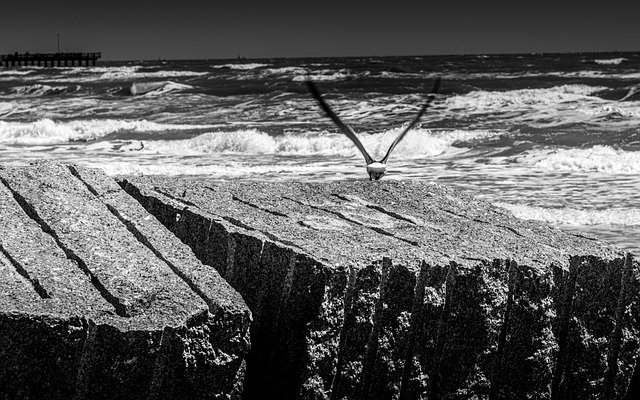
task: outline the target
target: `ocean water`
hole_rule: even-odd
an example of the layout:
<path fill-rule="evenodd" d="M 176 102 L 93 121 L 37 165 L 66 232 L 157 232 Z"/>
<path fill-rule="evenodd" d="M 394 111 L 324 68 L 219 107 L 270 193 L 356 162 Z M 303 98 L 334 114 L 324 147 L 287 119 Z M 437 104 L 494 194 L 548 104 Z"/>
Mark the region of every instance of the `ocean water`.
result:
<path fill-rule="evenodd" d="M 441 88 L 428 112 L 390 156 L 388 174 L 382 179 L 419 179 L 448 184 L 512 211 L 517 217 L 540 220 L 592 237 L 598 237 L 640 254 L 640 53 L 557 54 L 377 57 L 289 59 L 104 62 L 94 67 L 0 69 L 0 162 L 18 164 L 45 157 L 103 168 L 109 174 L 166 174 L 201 179 L 288 180 L 314 181 L 367 179 L 363 159 L 351 142 L 324 116 L 304 85 L 304 79 L 314 80 L 336 112 L 357 131 L 374 159 L 384 155 L 389 144 L 418 112 L 437 75 L 442 78 Z"/>

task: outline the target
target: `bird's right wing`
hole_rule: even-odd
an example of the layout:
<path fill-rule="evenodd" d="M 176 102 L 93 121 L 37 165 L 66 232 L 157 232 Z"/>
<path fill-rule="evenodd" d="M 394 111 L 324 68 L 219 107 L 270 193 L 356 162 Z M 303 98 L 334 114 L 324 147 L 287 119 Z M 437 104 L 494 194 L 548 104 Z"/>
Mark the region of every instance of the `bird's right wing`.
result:
<path fill-rule="evenodd" d="M 320 93 L 315 85 L 312 81 L 307 80 L 306 83 L 309 90 L 313 96 L 318 102 L 321 107 L 332 120 L 346 136 L 350 138 L 364 156 L 367 165 L 375 162 L 370 155 L 369 155 L 360 141 L 357 137 L 354 130 L 347 124 L 341 121 L 339 117 L 334 112 L 324 100 L 321 96 Z"/>
<path fill-rule="evenodd" d="M 428 99 L 414 119 L 410 123 L 398 137 L 394 141 L 390 146 L 385 156 L 381 161 L 382 163 L 386 163 L 391 153 L 396 146 L 413 127 L 419 120 L 431 103 L 435 97 L 435 95 L 438 91 L 441 83 L 441 78 L 437 77 L 435 81 L 431 92 L 429 95 Z"/>

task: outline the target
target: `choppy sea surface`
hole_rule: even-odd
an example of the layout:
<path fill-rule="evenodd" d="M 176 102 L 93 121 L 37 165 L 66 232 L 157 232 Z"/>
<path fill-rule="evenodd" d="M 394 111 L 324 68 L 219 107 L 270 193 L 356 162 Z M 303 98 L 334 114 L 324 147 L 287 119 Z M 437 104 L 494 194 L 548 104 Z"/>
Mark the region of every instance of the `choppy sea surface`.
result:
<path fill-rule="evenodd" d="M 443 79 L 440 92 L 423 118 L 391 155 L 386 179 L 420 179 L 448 184 L 512 211 L 517 217 L 540 220 L 607 241 L 640 254 L 640 53 L 579 53 L 571 54 L 548 54 L 286 59 L 105 62 L 96 67 L 0 68 L 0 162 L 18 164 L 45 157 L 103 168 L 110 174 L 168 174 L 203 179 L 299 180 L 310 181 L 367 179 L 363 157 L 320 110 L 305 88 L 304 79 L 313 79 L 340 117 L 353 126 L 374 158 L 383 157 L 389 144 L 420 109 L 437 75 Z"/>

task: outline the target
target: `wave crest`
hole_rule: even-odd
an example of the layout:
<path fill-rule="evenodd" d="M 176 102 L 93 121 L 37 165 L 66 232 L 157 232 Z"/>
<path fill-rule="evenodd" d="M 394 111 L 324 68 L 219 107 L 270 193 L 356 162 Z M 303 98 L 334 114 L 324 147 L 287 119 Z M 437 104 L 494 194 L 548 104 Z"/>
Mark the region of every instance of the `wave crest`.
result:
<path fill-rule="evenodd" d="M 144 141 L 144 151 L 158 152 L 163 154 L 182 155 L 192 155 L 212 153 L 229 153 L 291 155 L 306 155 L 360 157 L 358 150 L 348 138 L 341 134 L 289 134 L 281 136 L 272 136 L 257 130 L 240 130 L 231 132 L 212 132 L 203 134 L 191 139 Z M 396 148 L 392 156 L 402 156 L 412 158 L 435 156 L 445 153 L 453 144 L 494 137 L 502 134 L 501 132 L 487 131 L 450 131 L 434 132 L 423 129 L 417 129 L 410 132 Z M 398 128 L 380 134 L 370 135 L 359 135 L 363 144 L 373 158 L 381 158 L 386 152 L 389 146 L 402 129 Z"/>
<path fill-rule="evenodd" d="M 566 208 L 545 208 L 519 204 L 495 203 L 499 206 L 507 209 L 513 213 L 516 217 L 523 219 L 530 219 L 542 221 L 558 225 L 580 226 L 601 225 L 640 226 L 640 209 L 612 208 L 604 210 L 589 210 Z"/>
<path fill-rule="evenodd" d="M 622 174 L 635 174 L 640 173 L 640 152 L 634 152 L 615 149 L 609 146 L 598 145 L 587 149 L 559 149 L 542 153 L 532 154 L 526 155 L 519 161 L 537 168 L 550 171 L 595 172 Z"/>
<path fill-rule="evenodd" d="M 594 62 L 601 65 L 618 65 L 627 60 L 626 58 L 614 58 L 612 59 L 595 59 Z"/>
<path fill-rule="evenodd" d="M 10 95 L 29 96 L 40 96 L 53 95 L 77 92 L 81 90 L 81 86 L 77 85 L 72 87 L 66 86 L 52 86 L 40 84 L 33 84 L 35 85 L 19 86 L 12 87 L 9 91 Z"/>
<path fill-rule="evenodd" d="M 216 69 L 227 68 L 225 69 L 240 70 L 250 70 L 265 67 L 270 65 L 271 64 L 255 63 L 246 63 L 244 64 L 232 64 L 212 65 L 211 67 Z"/>
<path fill-rule="evenodd" d="M 133 83 L 130 89 L 130 93 L 135 96 L 136 95 L 145 95 L 149 96 L 158 95 L 174 91 L 180 91 L 194 88 L 192 86 L 178 83 L 170 81 L 164 81 L 162 82 L 139 82 Z"/>
<path fill-rule="evenodd" d="M 452 97 L 447 99 L 448 105 L 455 109 L 459 108 L 472 109 L 493 109 L 516 105 L 543 105 L 580 100 L 594 93 L 607 89 L 606 87 L 598 87 L 576 84 L 571 85 L 565 85 L 544 89 L 522 89 L 499 92 L 497 91 L 473 91 L 461 96 Z"/>
<path fill-rule="evenodd" d="M 95 140 L 116 132 L 153 132 L 177 130 L 187 130 L 208 128 L 207 126 L 193 125 L 179 125 L 163 124 L 142 120 L 136 120 L 132 121 L 107 119 L 108 120 L 78 120 L 66 122 L 57 122 L 50 119 L 42 119 L 34 122 L 10 122 L 0 121 L 0 143 L 9 144 L 27 144 L 34 145 L 62 143 L 72 141 L 82 141 Z"/>

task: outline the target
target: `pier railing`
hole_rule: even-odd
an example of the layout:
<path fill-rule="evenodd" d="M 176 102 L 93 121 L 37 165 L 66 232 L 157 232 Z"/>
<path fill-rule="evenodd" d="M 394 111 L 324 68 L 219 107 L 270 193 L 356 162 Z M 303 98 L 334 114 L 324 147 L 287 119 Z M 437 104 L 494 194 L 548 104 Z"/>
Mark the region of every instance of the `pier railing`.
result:
<path fill-rule="evenodd" d="M 82 66 L 84 61 L 84 66 L 95 66 L 97 61 L 101 56 L 101 52 L 81 53 L 28 53 L 22 53 L 6 54 L 0 55 L 0 63 L 3 67 L 30 66 L 52 66 Z"/>

